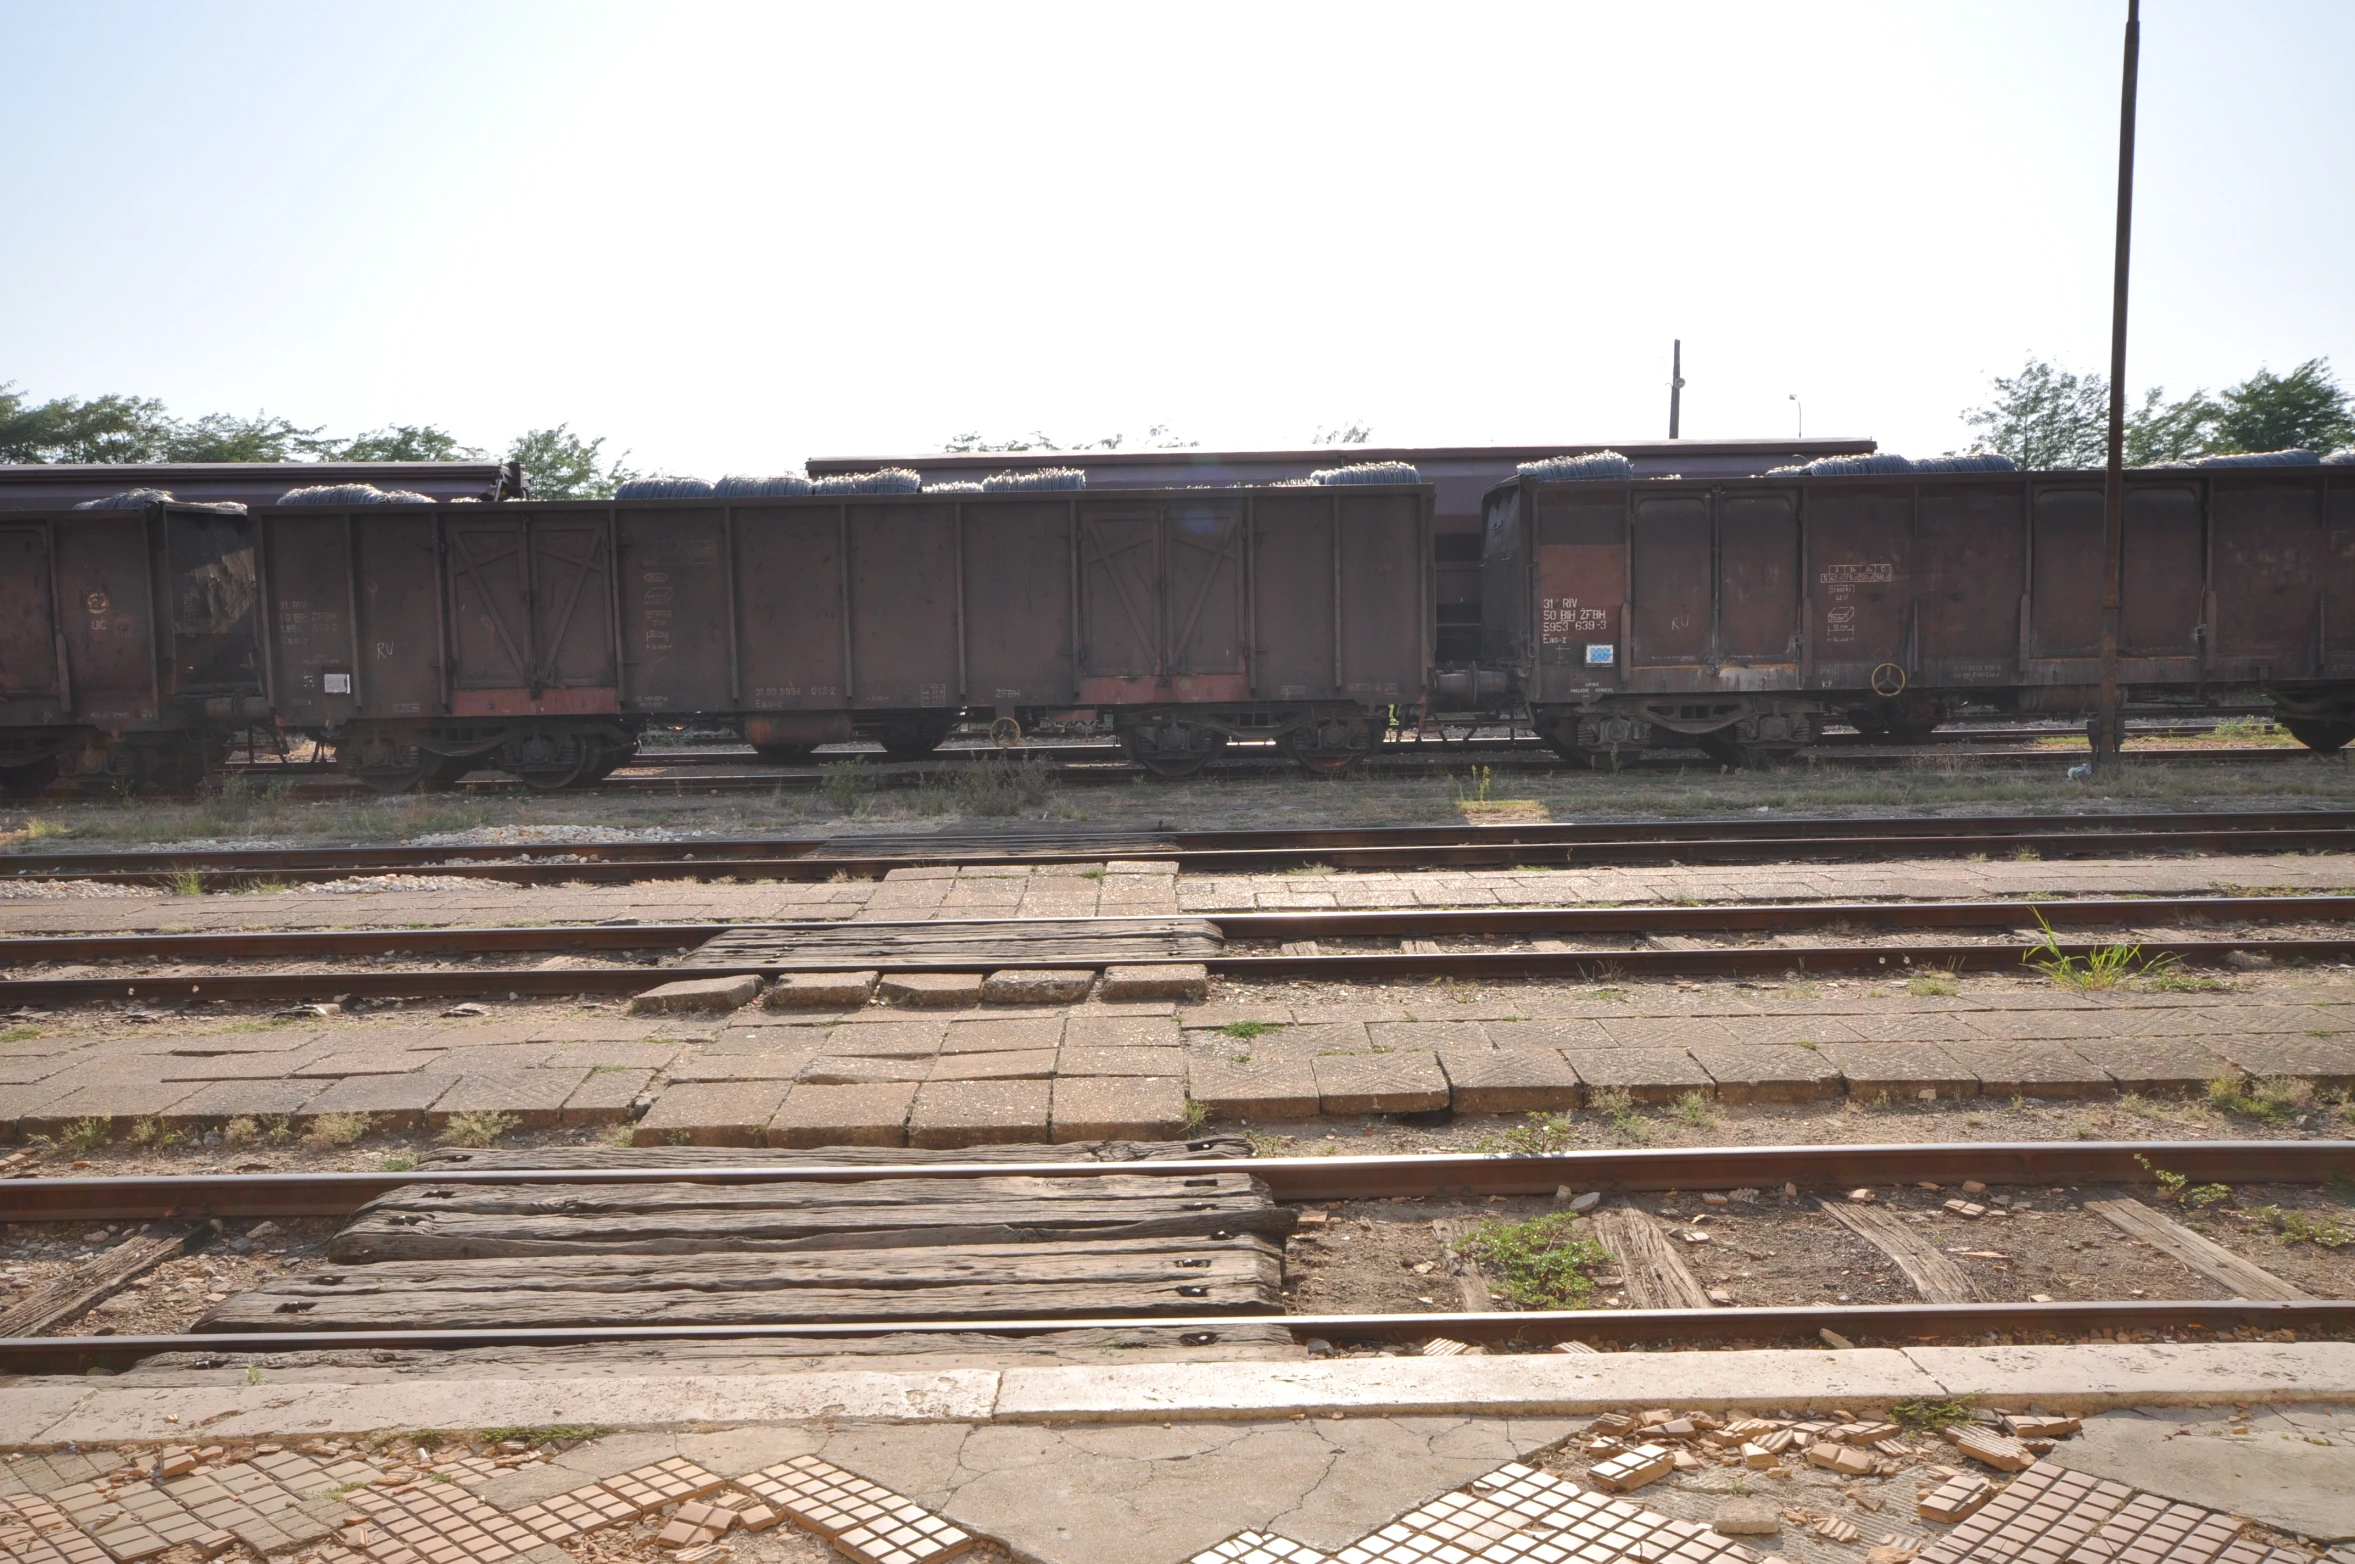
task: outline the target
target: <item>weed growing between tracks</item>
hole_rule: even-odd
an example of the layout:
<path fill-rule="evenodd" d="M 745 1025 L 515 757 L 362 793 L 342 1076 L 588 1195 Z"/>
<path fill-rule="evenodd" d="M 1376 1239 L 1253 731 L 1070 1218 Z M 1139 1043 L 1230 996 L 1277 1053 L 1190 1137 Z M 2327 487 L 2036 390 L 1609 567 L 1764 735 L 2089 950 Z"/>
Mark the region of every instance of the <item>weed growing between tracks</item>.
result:
<path fill-rule="evenodd" d="M 1533 1309 L 1578 1308 L 1593 1295 L 1592 1273 L 1610 1260 L 1602 1244 L 1578 1230 L 1582 1219 L 1571 1213 L 1556 1213 L 1518 1222 L 1486 1221 L 1457 1245 L 1457 1252 L 1485 1267 L 1512 1301 Z"/>

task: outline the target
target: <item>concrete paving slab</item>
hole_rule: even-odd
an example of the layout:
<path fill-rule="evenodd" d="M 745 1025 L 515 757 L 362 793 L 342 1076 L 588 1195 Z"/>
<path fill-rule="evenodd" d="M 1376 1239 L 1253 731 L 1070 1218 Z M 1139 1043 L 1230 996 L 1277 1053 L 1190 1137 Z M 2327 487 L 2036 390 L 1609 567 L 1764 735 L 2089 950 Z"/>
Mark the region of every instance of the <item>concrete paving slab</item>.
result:
<path fill-rule="evenodd" d="M 2202 1423 L 2163 1409 L 2109 1413 L 2088 1418 L 2078 1436 L 2062 1442 L 2046 1459 L 2062 1467 L 2118 1481 L 2174 1499 L 2225 1510 L 2293 1534 L 2327 1542 L 2355 1539 L 2355 1445 L 2334 1439 L 2324 1443 L 2299 1430 L 2279 1426 L 2235 1437 L 2219 1422 Z"/>
<path fill-rule="evenodd" d="M 843 1085 L 905 1083 L 920 1083 L 930 1078 L 937 1060 L 933 1057 L 913 1058 L 875 1058 L 830 1053 L 815 1056 L 791 1077 L 798 1083 L 818 1085 Z"/>
<path fill-rule="evenodd" d="M 1417 1050 L 1380 1054 L 1319 1055 L 1312 1060 L 1322 1114 L 1333 1115 L 1430 1112 L 1449 1106 L 1449 1086 L 1434 1054 Z"/>
<path fill-rule="evenodd" d="M 1837 1352 L 1636 1353 L 1450 1358 L 1350 1358 L 1306 1363 L 1180 1364 L 1005 1370 L 997 1407 L 998 1421 L 1041 1419 L 1116 1422 L 1172 1419 L 1252 1418 L 1272 1414 L 1574 1416 L 1635 1404 L 1704 1407 L 1862 1402 L 1875 1405 L 1940 1393 L 1934 1376 L 1890 1348 Z"/>
<path fill-rule="evenodd" d="M 633 1130 L 633 1143 L 642 1146 L 679 1145 L 750 1146 L 765 1144 L 768 1127 L 786 1097 L 789 1083 L 780 1081 L 682 1084 L 662 1092 L 651 1109 Z"/>
<path fill-rule="evenodd" d="M 913 1083 L 892 1085 L 794 1086 L 765 1128 L 765 1140 L 768 1145 L 784 1147 L 859 1146 L 905 1146 L 906 1127 L 917 1089 Z"/>
<path fill-rule="evenodd" d="M 1249 1121 L 1315 1118 L 1319 1110 L 1319 1097 L 1312 1062 L 1306 1057 L 1264 1057 L 1253 1055 L 1241 1062 L 1231 1056 L 1200 1057 L 1199 1053 L 1189 1064 L 1189 1095 L 1202 1104 L 1213 1119 Z M 1251 1045 L 1239 1042 L 1233 1046 L 1238 1054 Z"/>
<path fill-rule="evenodd" d="M 1688 1050 L 1715 1081 L 1717 1099 L 1728 1102 L 1802 1102 L 1826 1100 L 1844 1094 L 1846 1084 L 1837 1066 L 1814 1049 L 1796 1044 L 1713 1043 L 1699 1042 Z"/>
<path fill-rule="evenodd" d="M 747 1005 L 758 995 L 761 985 L 758 977 L 738 977 L 685 980 L 659 985 L 633 997 L 628 1008 L 633 1015 L 697 1014 L 726 1014 Z"/>
<path fill-rule="evenodd" d="M 362 1434 L 389 1428 L 549 1426 L 590 1422 L 620 1414 L 642 1428 L 685 1430 L 702 1425 L 777 1422 L 830 1418 L 901 1422 L 978 1421 L 989 1417 L 1000 1376 L 992 1370 L 941 1370 L 911 1373 L 836 1371 L 760 1376 L 622 1376 L 589 1380 L 438 1376 L 422 1381 L 351 1385 L 308 1383 L 159 1388 L 112 1382 L 59 1411 L 53 1395 L 19 1399 L 23 1385 L 0 1388 L 0 1445 L 40 1447 L 172 1440 L 199 1426 L 211 1440 Z"/>
<path fill-rule="evenodd" d="M 773 1010 L 828 1010 L 852 1008 L 866 1004 L 877 986 L 880 974 L 875 971 L 834 973 L 789 973 L 781 975 L 763 999 L 764 1007 Z"/>
<path fill-rule="evenodd" d="M 1180 1138 L 1186 1131 L 1186 1080 L 1181 1075 L 1154 1077 L 1128 1075 L 1100 1077 L 1057 1076 L 1052 1085 L 1051 1139 L 1057 1143 L 1094 1140 L 1159 1140 Z"/>
<path fill-rule="evenodd" d="M 1092 1011 L 1075 1011 L 1066 1018 L 1061 1041 L 1065 1048 L 1155 1047 L 1174 1046 L 1183 1042 L 1183 1033 L 1174 1015 L 1164 1010 L 1154 1013 L 1101 1013 Z"/>
<path fill-rule="evenodd" d="M 1584 1100 L 1579 1074 L 1555 1048 L 1516 1046 L 1511 1047 L 1441 1048 L 1436 1055 L 1449 1084 L 1452 1105 L 1458 1113 L 1498 1113 L 1548 1111 L 1574 1108 Z"/>
<path fill-rule="evenodd" d="M 1066 1022 L 1060 1015 L 962 1020 L 949 1024 L 939 1050 L 944 1055 L 993 1052 L 1026 1052 L 1057 1049 L 1063 1037 Z"/>
<path fill-rule="evenodd" d="M 1978 1077 L 1958 1064 L 1939 1044 L 1860 1042 L 1825 1044 L 1819 1052 L 1842 1075 L 1849 1095 L 1865 1103 L 1884 1096 L 1897 1100 L 1918 1098 L 1922 1092 L 1933 1092 L 1940 1101 L 1979 1093 Z"/>
<path fill-rule="evenodd" d="M 938 1053 L 949 1028 L 945 1022 L 896 1019 L 878 1019 L 847 1023 L 826 1030 L 822 1045 L 825 1052 L 874 1057 L 930 1058 Z"/>
<path fill-rule="evenodd" d="M 209 1083 L 159 1117 L 169 1125 L 191 1127 L 215 1127 L 234 1118 L 256 1118 L 299 1115 L 309 1101 L 323 1093 L 326 1083 L 315 1080 L 234 1080 Z"/>
<path fill-rule="evenodd" d="M 375 1129 L 410 1129 L 423 1123 L 425 1111 L 451 1087 L 448 1077 L 406 1074 L 352 1077 L 327 1085 L 305 1104 L 311 1114 L 366 1113 Z"/>
<path fill-rule="evenodd" d="M 626 1067 L 601 1067 L 592 1069 L 587 1077 L 564 1102 L 559 1114 L 561 1124 L 616 1124 L 628 1121 L 638 1096 L 648 1089 L 655 1073 L 651 1070 Z"/>
<path fill-rule="evenodd" d="M 1011 969 L 990 974 L 984 983 L 981 994 L 982 1002 L 992 1004 L 1072 1004 L 1082 1001 L 1096 978 L 1093 969 L 1043 970 Z"/>
<path fill-rule="evenodd" d="M 1154 965 L 1117 965 L 1106 968 L 1098 986 L 1098 997 L 1108 1001 L 1131 1000 L 1169 1000 L 1183 1002 L 1198 1002 L 1206 996 L 1208 979 L 1206 966 L 1199 963 L 1174 962 Z"/>
<path fill-rule="evenodd" d="M 1946 1042 L 1945 1052 L 1978 1079 L 1981 1095 L 1999 1097 L 2075 1098 L 2104 1095 L 2113 1089 L 2110 1079 L 2091 1070 L 2083 1059 L 2062 1043 L 2047 1041 Z"/>
<path fill-rule="evenodd" d="M 950 973 L 889 973 L 879 980 L 877 995 L 885 1003 L 925 1008 L 963 1008 L 978 1004 L 982 996 L 983 975 L 977 974 Z"/>
<path fill-rule="evenodd" d="M 2278 1033 L 2249 1035 L 2234 1034 L 2208 1037 L 2205 1044 L 2253 1077 L 2294 1077 L 2310 1079 L 2321 1085 L 2335 1087 L 2355 1086 L 2355 1048 L 2340 1035 L 2318 1038 Z"/>
<path fill-rule="evenodd" d="M 426 1111 L 425 1120 L 428 1129 L 439 1129 L 457 1114 L 469 1112 L 506 1114 L 523 1127 L 544 1127 L 556 1124 L 566 1101 L 591 1073 L 587 1069 L 538 1068 L 459 1076 Z"/>
<path fill-rule="evenodd" d="M 2237 1077 L 2239 1073 L 2227 1060 L 2191 1039 L 2110 1038 L 2073 1040 L 2067 1046 L 2094 1069 L 2106 1075 L 2117 1090 L 2153 1094 L 2174 1094 L 2201 1091 L 2212 1079 Z"/>
<path fill-rule="evenodd" d="M 1051 1049 L 978 1052 L 942 1056 L 931 1062 L 929 1080 L 988 1079 L 1051 1079 L 1057 1075 L 1058 1051 Z"/>
<path fill-rule="evenodd" d="M 1672 1103 L 1691 1091 L 1710 1097 L 1716 1090 L 1715 1080 L 1685 1049 L 1620 1047 L 1608 1049 L 1563 1049 L 1563 1057 L 1580 1075 L 1589 1101 L 1599 1092 L 1615 1089 L 1625 1091 L 1635 1102 L 1657 1104 Z"/>
<path fill-rule="evenodd" d="M 1160 1076 L 1184 1073 L 1186 1054 L 1180 1047 L 1078 1047 L 1066 1045 L 1060 1052 L 1057 1072 L 1067 1076 Z"/>
<path fill-rule="evenodd" d="M 913 1146 L 942 1149 L 988 1144 L 1047 1141 L 1050 1122 L 1050 1083 L 1040 1080 L 929 1082 L 918 1089 L 909 1120 L 908 1143 Z"/>
<path fill-rule="evenodd" d="M 2189 1405 L 2306 1402 L 2355 1403 L 2355 1344 L 2338 1342 L 1949 1347 L 1916 1347 L 1904 1354 L 1949 1395 L 1978 1395 L 1989 1405 L 2035 1402 L 2047 1410 L 2075 1412 L 2139 1405 Z"/>

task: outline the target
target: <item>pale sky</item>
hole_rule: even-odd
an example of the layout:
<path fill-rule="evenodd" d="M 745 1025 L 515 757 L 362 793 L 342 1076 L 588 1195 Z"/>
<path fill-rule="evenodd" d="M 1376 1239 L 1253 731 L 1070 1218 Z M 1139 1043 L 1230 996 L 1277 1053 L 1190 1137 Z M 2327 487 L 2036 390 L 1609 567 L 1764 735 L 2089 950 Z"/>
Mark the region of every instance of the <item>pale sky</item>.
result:
<path fill-rule="evenodd" d="M 1958 413 L 2033 350 L 2083 369 L 2106 361 L 2121 0 L 1861 4 L 1219 5 L 392 3 L 1 3 L 0 376 L 37 395 L 157 394 L 179 414 L 265 409 L 340 431 L 431 421 L 483 446 L 559 420 L 628 448 L 642 470 L 779 471 L 813 455 L 927 451 L 963 430 L 1079 439 L 1163 423 L 1210 446 L 1287 446 L 1350 419 L 1401 445 L 1664 436 L 1670 339 L 1685 340 L 1687 437 L 1788 435 L 1798 392 L 1809 434 L 1865 434 L 1912 455 L 1968 443 Z M 2131 383 L 2186 390 L 2323 355 L 2355 382 L 2354 5 L 2290 0 L 2151 0 L 2145 7 Z"/>

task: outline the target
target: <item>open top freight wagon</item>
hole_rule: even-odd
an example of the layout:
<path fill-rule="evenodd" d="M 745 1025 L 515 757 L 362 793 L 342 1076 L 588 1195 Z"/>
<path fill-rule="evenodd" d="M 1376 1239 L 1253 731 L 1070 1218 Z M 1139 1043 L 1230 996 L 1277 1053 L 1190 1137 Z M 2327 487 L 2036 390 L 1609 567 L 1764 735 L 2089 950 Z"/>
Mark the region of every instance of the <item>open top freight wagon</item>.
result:
<path fill-rule="evenodd" d="M 2090 713 L 2099 683 L 2105 537 L 2103 476 L 2098 472 L 1976 472 L 1694 480 L 1514 481 L 1491 490 L 1484 503 L 1483 660 L 1510 673 L 1540 733 L 1563 754 L 1592 759 L 1655 742 L 1698 742 L 1723 757 L 1797 749 L 1833 717 L 1872 733 L 1922 736 L 1965 701 L 2014 712 Z M 2127 474 L 2119 677 L 2134 705 L 2161 708 L 2267 696 L 2302 741 L 2332 750 L 2355 738 L 2355 468 L 2332 466 L 2137 469 Z"/>
<path fill-rule="evenodd" d="M 1027 724 L 1048 713 L 1103 711 L 1134 758 L 1165 775 L 1196 770 L 1233 735 L 1271 736 L 1311 767 L 1347 766 L 1377 742 L 1390 708 L 1421 705 L 1430 661 L 1430 489 L 1413 485 L 889 495 L 274 509 L 260 517 L 272 594 L 271 691 L 282 723 L 333 737 L 347 768 L 385 788 L 432 784 L 485 760 L 543 787 L 580 782 L 620 763 L 645 721 L 696 717 L 728 723 L 772 757 L 868 735 L 898 756 L 928 752 L 962 716 L 987 714 Z"/>

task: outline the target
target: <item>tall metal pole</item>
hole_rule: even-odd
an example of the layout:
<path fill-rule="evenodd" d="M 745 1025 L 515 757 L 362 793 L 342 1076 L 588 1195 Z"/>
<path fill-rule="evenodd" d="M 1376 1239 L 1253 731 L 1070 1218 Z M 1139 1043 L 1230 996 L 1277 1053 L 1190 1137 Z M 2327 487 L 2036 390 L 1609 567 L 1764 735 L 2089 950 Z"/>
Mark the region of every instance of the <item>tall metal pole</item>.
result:
<path fill-rule="evenodd" d="M 1680 413 L 1681 391 L 1685 383 L 1681 375 L 1681 339 L 1675 339 L 1672 351 L 1672 379 L 1668 437 L 1672 440 L 1680 438 Z"/>
<path fill-rule="evenodd" d="M 2129 269 L 2139 36 L 2139 0 L 2128 0 L 2123 62 L 2115 242 L 2113 310 L 2105 484 L 2105 538 L 2099 712 L 2095 720 L 2092 747 L 2097 765 L 2115 762 L 2122 743 L 2121 695 L 2118 676 L 2124 512 L 2123 447 L 2126 406 L 2126 359 Z"/>

